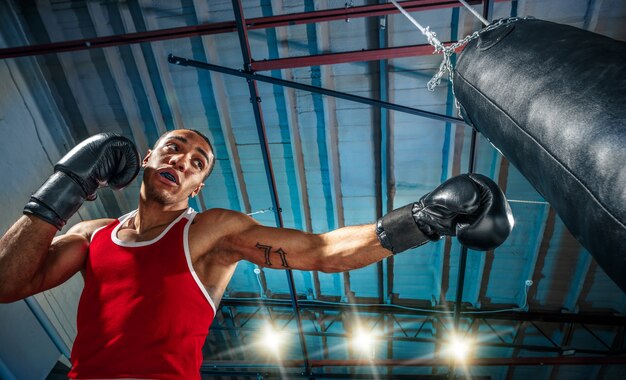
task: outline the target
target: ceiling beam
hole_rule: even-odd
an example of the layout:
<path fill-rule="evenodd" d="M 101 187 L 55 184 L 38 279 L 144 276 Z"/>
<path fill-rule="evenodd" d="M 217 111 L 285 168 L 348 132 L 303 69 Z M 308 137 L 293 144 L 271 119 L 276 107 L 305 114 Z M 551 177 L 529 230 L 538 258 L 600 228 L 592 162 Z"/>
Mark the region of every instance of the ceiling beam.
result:
<path fill-rule="evenodd" d="M 513 348 L 517 351 L 521 350 L 535 352 L 535 355 L 549 356 L 553 358 L 563 354 L 566 349 L 572 349 L 576 351 L 577 358 L 587 355 L 599 355 L 597 357 L 613 357 L 621 355 L 622 360 L 626 359 L 626 351 L 621 347 L 622 341 L 615 340 L 611 347 L 605 344 L 605 349 L 601 350 L 595 349 L 589 349 L 584 346 L 565 346 L 558 344 L 548 337 L 542 344 L 524 344 L 523 339 L 519 339 L 519 326 L 524 325 L 524 322 L 518 323 L 518 332 L 513 335 L 511 343 L 506 341 L 492 329 L 500 338 L 500 342 L 492 339 L 483 339 L 492 334 L 488 333 L 481 337 L 479 325 L 483 323 L 491 327 L 486 317 L 472 320 L 469 326 L 474 328 L 471 334 L 476 341 L 477 352 L 487 352 L 489 347 L 494 347 L 500 350 L 507 348 Z M 443 339 L 440 331 L 449 331 L 442 323 L 442 328 L 436 328 L 438 334 L 434 336 L 420 337 L 421 326 L 414 335 L 416 327 L 421 319 L 402 318 L 403 323 L 407 323 L 407 329 L 403 328 L 401 322 L 392 314 L 388 316 L 398 323 L 398 331 L 402 332 L 403 336 L 385 334 L 378 337 L 381 345 L 383 341 L 390 342 L 400 341 L 410 343 L 423 343 L 436 344 Z M 306 337 L 319 337 L 323 339 L 327 337 L 338 338 L 342 341 L 346 341 L 350 336 L 348 332 L 338 333 L 329 332 L 327 328 L 335 322 L 346 323 L 345 312 L 326 317 L 331 319 L 330 325 L 320 331 L 316 329 L 314 331 L 310 329 L 306 332 Z M 356 309 L 347 313 L 361 316 L 361 322 L 373 328 L 379 321 L 383 320 L 384 315 L 370 315 L 366 317 Z M 244 342 L 251 338 L 257 333 L 257 329 L 253 327 L 247 327 L 240 323 L 236 333 Z M 238 318 L 243 319 L 247 322 L 252 318 L 262 318 L 255 312 L 238 313 Z M 277 310 L 276 314 L 280 320 L 289 321 L 293 319 L 293 314 Z M 232 330 L 219 324 L 212 327 L 212 330 Z M 447 357 L 435 349 L 435 359 L 444 359 Z M 552 330 L 563 328 L 563 323 L 549 326 Z M 305 313 L 311 321 L 317 319 L 314 313 Z M 595 333 L 583 324 L 579 324 L 587 329 L 592 335 L 598 339 Z M 232 363 L 216 363 L 216 365 L 228 366 Z M 532 323 L 539 333 L 546 334 Z M 433 318 L 426 317 L 423 324 Z M 522 357 L 528 357 L 530 354 L 523 354 Z M 547 368 L 550 366 L 537 366 L 541 368 Z M 605 328 L 600 328 L 599 331 L 605 331 Z M 259 367 L 256 363 L 251 367 Z M 623 334 L 623 329 L 617 333 Z M 599 363 L 589 363 L 594 366 Z M 443 319 L 450 319 L 449 316 Z M 527 363 L 525 365 L 532 365 Z"/>
<path fill-rule="evenodd" d="M 519 357 L 519 352 L 523 351 L 560 354 L 566 349 L 563 345 L 559 346 L 553 346 L 533 344 L 514 343 L 485 341 L 479 338 L 486 338 L 488 335 L 481 335 L 474 332 L 471 335 L 478 338 L 473 344 L 474 351 L 478 351 L 489 348 L 499 348 L 498 353 L 502 355 L 503 349 L 508 349 L 515 350 L 514 354 L 504 355 L 500 357 Z M 376 337 L 377 343 L 386 342 L 393 345 L 393 342 L 420 343 L 425 343 L 433 345 L 436 348 L 432 351 L 437 355 L 442 356 L 441 347 L 445 345 L 446 335 L 444 329 L 436 328 L 436 337 L 430 338 L 425 338 L 406 336 L 392 336 L 380 335 Z M 567 349 L 571 349 L 578 354 L 593 355 L 624 355 L 624 350 L 613 352 L 611 350 L 587 349 L 583 347 L 572 347 L 568 346 Z M 308 331 L 304 335 L 308 337 L 333 338 L 338 338 L 345 342 L 349 341 L 352 336 L 348 333 L 336 333 Z M 252 336 L 258 333 L 258 328 L 253 328 L 241 327 L 234 330 L 246 336 Z M 218 326 L 213 326 L 211 330 L 220 331 L 228 331 L 232 329 Z M 346 348 L 351 349 L 348 344 Z"/>
<path fill-rule="evenodd" d="M 256 61 L 252 62 L 252 67 L 254 71 L 263 71 L 289 68 L 327 65 L 343 63 L 359 62 L 381 60 L 428 55 L 434 54 L 434 48 L 430 43 L 397 47 L 384 47 L 373 49 L 350 51 L 344 52 L 309 55 Z M 444 45 L 449 46 L 452 42 L 445 42 Z"/>
<path fill-rule="evenodd" d="M 614 364 L 626 364 L 626 356 L 550 356 L 548 357 L 528 357 L 506 358 L 495 357 L 473 358 L 466 360 L 465 366 L 534 366 L 557 365 L 591 365 Z M 386 367 L 423 367 L 446 366 L 450 363 L 449 359 L 416 358 L 408 360 L 382 360 L 378 359 L 362 360 L 357 359 L 339 360 L 309 360 L 311 368 L 332 367 L 356 367 L 363 366 Z M 279 368 L 279 363 L 273 364 L 265 362 L 245 360 L 247 361 L 231 361 L 203 362 L 201 369 L 222 368 Z M 296 368 L 302 366 L 302 360 L 287 360 L 279 362 L 281 368 Z"/>
<path fill-rule="evenodd" d="M 268 369 L 263 369 L 263 371 L 234 371 L 215 369 L 201 369 L 202 375 L 217 376 L 226 376 L 237 379 L 244 378 L 257 379 L 280 378 L 308 378 L 335 379 L 351 379 L 358 378 L 364 380 L 378 380 L 384 377 L 379 374 L 368 374 L 360 373 L 357 375 L 349 373 L 317 373 L 305 374 L 294 372 L 285 372 L 284 370 L 276 368 Z M 406 375 L 396 375 L 387 378 L 395 380 L 444 380 L 448 379 L 447 375 L 437 375 L 439 376 L 414 374 Z M 490 380 L 491 376 L 471 376 L 471 380 Z M 470 379 L 470 377 L 458 376 L 456 380 Z"/>
<path fill-rule="evenodd" d="M 584 323 L 593 325 L 626 326 L 626 316 L 617 314 L 601 314 L 581 313 L 575 314 L 556 312 L 509 312 L 493 312 L 499 309 L 483 309 L 485 310 L 468 311 L 461 313 L 462 318 L 472 319 L 479 318 L 498 320 L 521 321 L 530 321 L 552 323 Z M 299 300 L 300 309 L 334 311 L 356 311 L 360 313 L 385 313 L 399 315 L 414 315 L 425 316 L 440 315 L 453 316 L 449 312 L 439 309 L 425 307 L 413 308 L 407 305 L 383 304 L 379 305 L 363 304 L 350 304 L 342 303 Z M 267 307 L 280 307 L 291 308 L 291 302 L 287 300 L 273 299 L 260 299 L 222 298 L 221 306 L 238 306 L 256 307 L 260 305 Z M 479 314 L 485 311 L 489 314 Z"/>
<path fill-rule="evenodd" d="M 0 49 L 0 59 L 100 48 L 106 47 L 189 37 L 233 32 L 237 30 L 235 21 L 222 22 L 175 28 L 161 29 L 151 26 L 149 31 L 66 41 L 60 39 L 52 39 L 58 42 Z M 398 13 L 397 9 L 391 4 L 379 4 L 354 7 L 348 7 L 265 17 L 253 18 L 246 21 L 246 28 L 250 30 L 272 28 L 284 26 L 343 20 L 349 18 L 370 17 Z M 463 6 L 456 0 L 414 0 L 401 2 L 406 10 L 411 12 Z M 479 4 L 481 0 L 469 0 L 469 4 Z M 499 1 L 511 1 L 509 0 L 495 0 Z M 142 5 L 143 0 L 139 0 Z"/>

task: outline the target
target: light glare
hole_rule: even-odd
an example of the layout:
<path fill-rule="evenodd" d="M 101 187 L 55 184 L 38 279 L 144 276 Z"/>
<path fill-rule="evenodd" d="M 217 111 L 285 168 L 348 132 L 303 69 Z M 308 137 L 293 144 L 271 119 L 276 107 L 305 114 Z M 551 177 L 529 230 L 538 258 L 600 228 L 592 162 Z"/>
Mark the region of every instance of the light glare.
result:
<path fill-rule="evenodd" d="M 373 352 L 376 339 L 373 333 L 366 331 L 362 329 L 357 329 L 353 335 L 352 340 L 353 346 L 356 351 L 359 351 L 369 355 L 373 356 Z"/>
<path fill-rule="evenodd" d="M 465 361 L 470 353 L 471 348 L 471 344 L 468 340 L 461 337 L 453 336 L 450 341 L 448 350 L 450 356 L 454 357 L 457 361 Z"/>
<path fill-rule="evenodd" d="M 275 330 L 272 326 L 268 324 L 265 328 L 262 335 L 261 339 L 261 343 L 263 346 L 263 348 L 266 348 L 275 353 L 278 353 L 280 349 L 284 343 L 285 339 L 284 333 L 280 331 Z"/>

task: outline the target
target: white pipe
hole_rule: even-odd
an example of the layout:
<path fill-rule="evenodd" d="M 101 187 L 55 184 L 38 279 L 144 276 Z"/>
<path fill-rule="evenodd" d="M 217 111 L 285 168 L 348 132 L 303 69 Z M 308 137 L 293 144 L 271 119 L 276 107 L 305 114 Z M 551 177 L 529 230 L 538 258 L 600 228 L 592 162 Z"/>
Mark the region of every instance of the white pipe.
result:
<path fill-rule="evenodd" d="M 17 380 L 13 373 L 10 370 L 2 360 L 0 357 L 0 378 L 6 380 Z"/>
<path fill-rule="evenodd" d="M 470 12 L 482 22 L 485 26 L 489 25 L 489 22 L 484 18 L 473 8 L 464 0 L 459 0 Z"/>
<path fill-rule="evenodd" d="M 26 304 L 38 321 L 53 343 L 62 355 L 69 359 L 70 357 L 70 351 L 56 329 L 50 321 L 45 313 L 42 309 L 38 302 L 33 297 L 29 297 L 24 300 Z"/>
<path fill-rule="evenodd" d="M 422 34 L 426 35 L 427 34 L 427 30 L 423 27 L 407 12 L 394 0 L 390 0 L 398 10 L 422 32 Z"/>

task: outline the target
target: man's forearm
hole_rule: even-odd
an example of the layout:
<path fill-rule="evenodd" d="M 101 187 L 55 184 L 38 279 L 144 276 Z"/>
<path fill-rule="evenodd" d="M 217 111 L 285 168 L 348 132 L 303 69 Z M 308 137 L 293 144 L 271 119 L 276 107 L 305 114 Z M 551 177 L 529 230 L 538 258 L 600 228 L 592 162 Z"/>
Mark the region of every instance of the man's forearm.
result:
<path fill-rule="evenodd" d="M 376 235 L 374 224 L 344 227 L 321 235 L 325 243 L 323 264 L 322 271 L 327 272 L 341 272 L 360 268 L 372 264 L 392 255 L 392 252 L 382 247 Z"/>
<path fill-rule="evenodd" d="M 24 287 L 32 282 L 34 277 L 45 261 L 48 251 L 57 229 L 52 225 L 36 217 L 29 215 L 24 215 L 10 228 L 0 240 L 0 302 L 9 302 L 14 300 Z"/>

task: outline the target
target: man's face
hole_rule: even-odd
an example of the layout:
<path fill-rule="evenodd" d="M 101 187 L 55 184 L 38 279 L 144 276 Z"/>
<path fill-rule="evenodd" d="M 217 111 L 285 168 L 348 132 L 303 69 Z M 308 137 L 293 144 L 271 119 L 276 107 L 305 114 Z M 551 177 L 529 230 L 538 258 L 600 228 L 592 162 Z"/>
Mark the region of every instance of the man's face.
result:
<path fill-rule="evenodd" d="M 143 181 L 145 188 L 145 198 L 153 200 L 164 205 L 186 202 L 188 198 L 197 195 L 204 185 L 203 181 L 209 169 L 210 159 L 213 159 L 213 154 L 209 146 L 204 139 L 193 131 L 177 130 L 169 133 L 160 140 L 154 150 L 149 150 L 142 164 L 144 170 Z"/>

